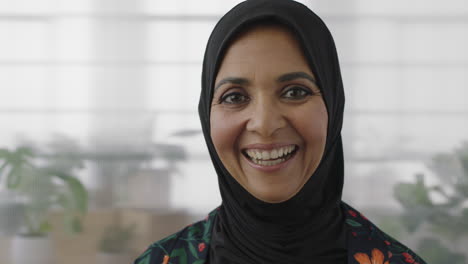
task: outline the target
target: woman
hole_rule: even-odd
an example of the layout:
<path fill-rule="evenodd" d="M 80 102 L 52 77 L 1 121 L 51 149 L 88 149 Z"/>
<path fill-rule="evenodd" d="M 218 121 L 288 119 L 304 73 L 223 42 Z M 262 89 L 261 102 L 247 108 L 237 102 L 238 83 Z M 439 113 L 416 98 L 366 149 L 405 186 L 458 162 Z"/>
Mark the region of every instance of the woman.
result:
<path fill-rule="evenodd" d="M 197 222 L 170 236 L 153 244 L 136 260 L 135 264 L 152 263 L 318 263 L 322 264 L 333 263 L 425 263 L 414 252 L 381 231 L 357 211 L 341 201 L 344 174 L 341 132 L 344 103 L 344 94 L 336 51 L 332 37 L 323 22 L 304 5 L 288 0 L 249 0 L 236 6 L 218 22 L 208 42 L 204 58 L 199 113 L 206 142 L 218 176 L 222 200 L 222 205 L 210 213 L 205 220 Z"/>

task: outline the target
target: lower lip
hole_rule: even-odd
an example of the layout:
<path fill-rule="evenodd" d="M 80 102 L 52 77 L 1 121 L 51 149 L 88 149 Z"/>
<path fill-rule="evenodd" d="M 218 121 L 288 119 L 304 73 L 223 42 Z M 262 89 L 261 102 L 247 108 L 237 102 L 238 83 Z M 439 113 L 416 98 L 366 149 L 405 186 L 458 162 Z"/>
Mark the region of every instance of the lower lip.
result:
<path fill-rule="evenodd" d="M 299 149 L 298 149 L 291 158 L 288 159 L 288 160 L 278 164 L 270 166 L 265 166 L 254 163 L 249 159 L 242 154 L 243 157 L 246 161 L 247 159 L 248 164 L 254 168 L 264 172 L 271 172 L 279 170 L 287 166 L 295 157 L 299 151 Z"/>

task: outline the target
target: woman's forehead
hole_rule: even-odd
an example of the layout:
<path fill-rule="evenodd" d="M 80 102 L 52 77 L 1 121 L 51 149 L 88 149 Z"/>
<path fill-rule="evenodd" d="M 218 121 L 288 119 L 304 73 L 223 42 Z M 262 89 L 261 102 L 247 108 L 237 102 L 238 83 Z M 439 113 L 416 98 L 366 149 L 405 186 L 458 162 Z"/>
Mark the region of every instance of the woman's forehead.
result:
<path fill-rule="evenodd" d="M 273 48 L 296 49 L 302 52 L 302 50 L 298 40 L 293 33 L 285 26 L 278 24 L 256 24 L 243 29 L 239 34 L 235 35 L 228 45 L 227 50 L 238 50 L 236 49 L 249 50 L 255 52 L 265 52 L 273 50 Z M 280 55 L 279 53 L 274 55 Z"/>
<path fill-rule="evenodd" d="M 257 72 L 265 73 L 270 73 L 273 75 L 277 75 L 289 72 L 305 71 L 312 74 L 300 45 L 292 32 L 283 27 L 270 25 L 266 26 L 263 25 L 250 28 L 232 41 L 226 52 L 221 64 L 217 79 L 226 75 L 253 75 Z"/>

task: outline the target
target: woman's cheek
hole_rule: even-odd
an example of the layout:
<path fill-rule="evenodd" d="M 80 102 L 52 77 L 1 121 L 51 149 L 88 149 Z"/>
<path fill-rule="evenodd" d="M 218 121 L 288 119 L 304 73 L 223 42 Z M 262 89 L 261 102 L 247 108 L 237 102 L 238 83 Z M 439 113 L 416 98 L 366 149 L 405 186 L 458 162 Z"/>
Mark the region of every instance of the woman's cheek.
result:
<path fill-rule="evenodd" d="M 328 115 L 324 103 L 315 101 L 313 103 L 306 105 L 290 115 L 290 120 L 292 125 L 303 140 L 308 149 L 307 154 L 312 156 L 306 157 L 309 159 L 321 159 L 326 142 L 328 122 Z M 309 113 L 306 115 L 302 114 L 304 113 Z"/>
<path fill-rule="evenodd" d="M 315 98 L 315 100 L 310 103 L 305 109 L 301 109 L 301 113 L 309 113 L 307 118 L 301 120 L 296 122 L 301 126 L 303 130 L 305 135 L 308 135 L 313 138 L 326 138 L 327 133 L 328 121 L 328 115 L 326 107 L 323 101 L 323 99 L 319 98 Z M 295 116 L 304 116 L 298 114 Z"/>
<path fill-rule="evenodd" d="M 239 147 L 236 143 L 239 137 L 242 133 L 242 121 L 240 116 L 233 113 L 227 113 L 224 111 L 217 109 L 213 109 L 211 113 L 211 119 L 210 117 L 211 127 L 211 136 L 217 152 L 223 163 L 229 167 L 233 165 L 234 160 L 231 160 L 236 157 L 236 153 L 240 153 Z"/>

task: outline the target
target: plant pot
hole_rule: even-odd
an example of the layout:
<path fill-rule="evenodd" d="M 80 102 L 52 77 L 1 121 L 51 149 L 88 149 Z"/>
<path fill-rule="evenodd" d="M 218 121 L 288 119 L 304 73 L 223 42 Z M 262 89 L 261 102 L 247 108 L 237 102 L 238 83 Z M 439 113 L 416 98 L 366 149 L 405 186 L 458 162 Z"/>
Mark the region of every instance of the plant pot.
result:
<path fill-rule="evenodd" d="M 132 258 L 132 254 L 128 252 L 111 253 L 105 252 L 98 252 L 97 255 L 96 264 L 127 264 L 132 263 L 133 259 Z"/>
<path fill-rule="evenodd" d="M 22 221 L 24 213 L 24 207 L 21 203 L 9 200 L 3 200 L 0 194 L 0 235 L 7 236 L 13 236 L 19 231 Z"/>
<path fill-rule="evenodd" d="M 17 235 L 13 237 L 11 247 L 11 259 L 13 264 L 54 264 L 55 262 L 53 246 L 52 239 L 48 236 L 29 236 Z"/>

